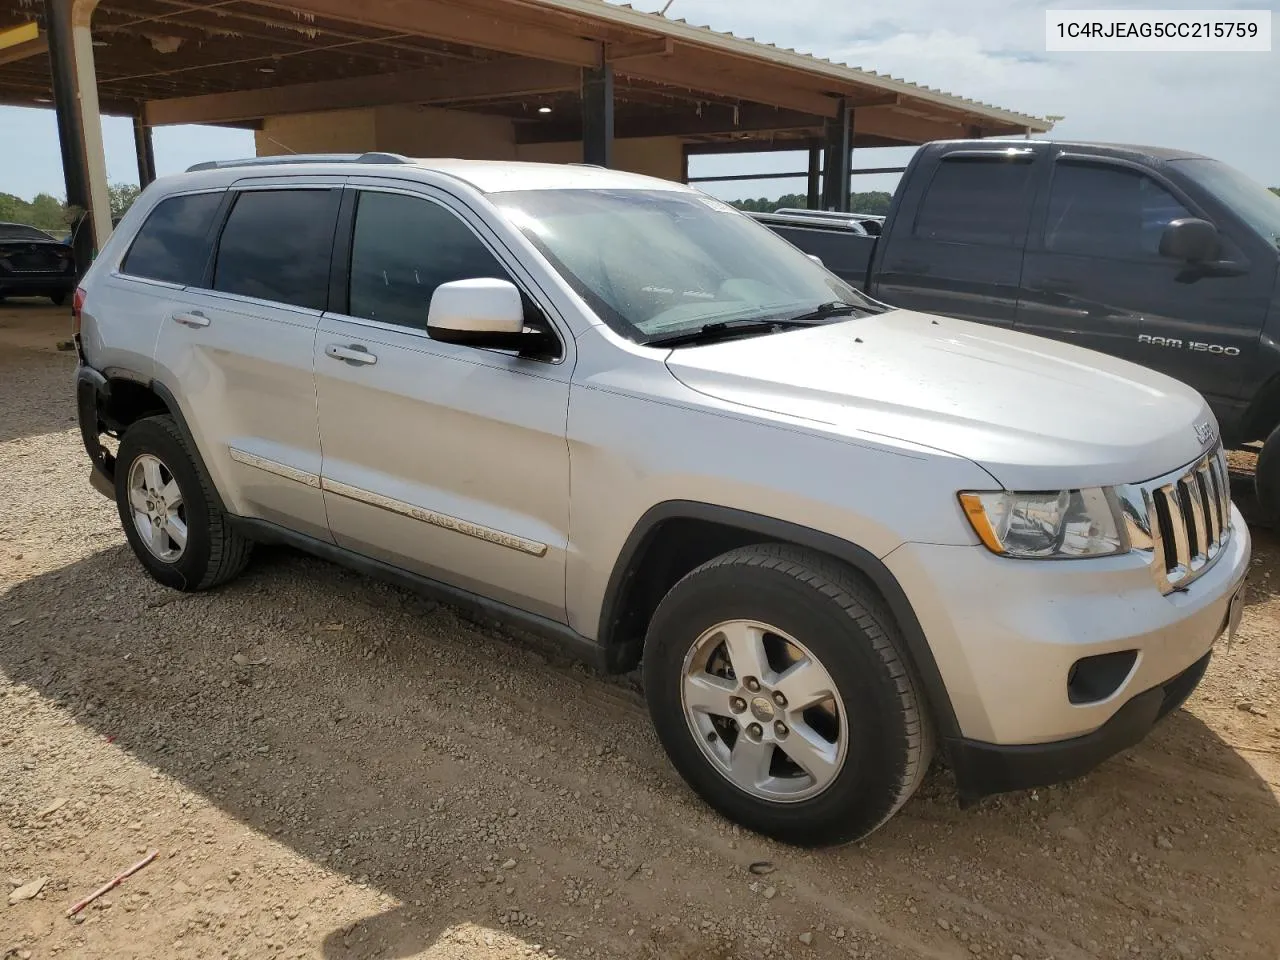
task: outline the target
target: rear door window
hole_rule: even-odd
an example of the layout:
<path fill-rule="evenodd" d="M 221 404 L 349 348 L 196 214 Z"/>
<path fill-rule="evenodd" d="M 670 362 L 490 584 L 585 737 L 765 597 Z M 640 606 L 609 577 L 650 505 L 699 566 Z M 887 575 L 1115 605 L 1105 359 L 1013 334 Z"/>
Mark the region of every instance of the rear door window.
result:
<path fill-rule="evenodd" d="M 1054 252 L 1112 258 L 1155 258 L 1158 254 L 1160 237 L 1171 220 L 1194 216 L 1179 200 L 1150 176 L 1125 167 L 1096 163 L 1060 161 L 1054 170 L 1045 233 L 1045 248 Z"/>
<path fill-rule="evenodd" d="M 919 238 L 935 241 L 1007 245 L 1020 245 L 1024 242 L 1031 205 L 1033 163 L 1028 159 L 1011 159 L 1003 156 L 981 157 L 945 157 L 939 165 L 928 187 L 917 214 L 915 232 Z"/>
<path fill-rule="evenodd" d="M 330 264 L 340 189 L 284 189 L 280 190 L 245 190 L 236 199 L 220 237 L 212 287 L 219 291 L 316 310 L 326 309 Z"/>
<path fill-rule="evenodd" d="M 221 191 L 177 196 L 164 199 L 147 217 L 122 263 L 121 272 L 137 277 L 184 285 L 196 285 L 202 282 L 210 250 L 210 229 L 223 197 Z"/>

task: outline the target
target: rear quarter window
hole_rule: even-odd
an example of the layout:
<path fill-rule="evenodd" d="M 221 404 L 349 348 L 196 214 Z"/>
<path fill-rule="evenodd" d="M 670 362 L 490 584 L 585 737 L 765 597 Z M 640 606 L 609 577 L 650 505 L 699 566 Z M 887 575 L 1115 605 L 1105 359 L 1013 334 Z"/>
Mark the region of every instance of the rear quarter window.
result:
<path fill-rule="evenodd" d="M 174 196 L 161 201 L 146 219 L 123 261 L 120 271 L 131 276 L 184 285 L 194 285 L 202 282 L 210 251 L 210 229 L 223 196 L 221 192 Z"/>

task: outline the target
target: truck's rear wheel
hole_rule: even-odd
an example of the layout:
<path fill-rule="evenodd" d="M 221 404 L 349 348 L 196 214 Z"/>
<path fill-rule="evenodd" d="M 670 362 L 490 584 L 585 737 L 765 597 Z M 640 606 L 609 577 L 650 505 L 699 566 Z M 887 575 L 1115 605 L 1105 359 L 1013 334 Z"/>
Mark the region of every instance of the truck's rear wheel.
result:
<path fill-rule="evenodd" d="M 1262 513 L 1268 520 L 1280 520 L 1280 426 L 1277 426 L 1266 439 L 1258 456 L 1255 471 L 1255 494 Z"/>
<path fill-rule="evenodd" d="M 659 736 L 679 773 L 705 800 L 728 817 L 762 833 L 796 844 L 818 845 L 853 841 L 881 826 L 916 790 L 932 756 L 932 736 L 919 688 L 898 644 L 895 624 L 876 596 L 845 568 L 818 554 L 788 546 L 762 545 L 733 550 L 693 570 L 670 590 L 652 619 L 644 653 L 644 679 L 649 708 Z"/>

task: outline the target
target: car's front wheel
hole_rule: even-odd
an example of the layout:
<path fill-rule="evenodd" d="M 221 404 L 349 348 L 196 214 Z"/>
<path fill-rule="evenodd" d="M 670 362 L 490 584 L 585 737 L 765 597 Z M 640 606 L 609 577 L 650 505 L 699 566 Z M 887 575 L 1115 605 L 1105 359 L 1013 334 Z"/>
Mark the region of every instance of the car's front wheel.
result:
<path fill-rule="evenodd" d="M 932 734 L 917 680 L 902 653 L 895 623 L 875 593 L 846 567 L 820 554 L 784 545 L 759 545 L 729 551 L 687 574 L 663 599 L 650 624 L 644 654 L 644 682 L 650 712 L 660 738 L 678 772 L 707 802 L 730 818 L 764 834 L 800 845 L 823 845 L 858 840 L 885 822 L 916 790 L 932 758 Z"/>
<path fill-rule="evenodd" d="M 155 416 L 131 424 L 121 440 L 115 468 L 116 501 L 124 532 L 136 556 L 154 579 L 167 586 L 186 591 L 203 590 L 217 585 L 239 574 L 246 564 L 253 544 L 233 528 L 213 497 L 211 485 L 171 416 Z"/>
<path fill-rule="evenodd" d="M 62 306 L 67 302 L 68 294 L 64 291 L 62 292 L 58 292 L 50 295 L 49 298 L 55 306 Z"/>

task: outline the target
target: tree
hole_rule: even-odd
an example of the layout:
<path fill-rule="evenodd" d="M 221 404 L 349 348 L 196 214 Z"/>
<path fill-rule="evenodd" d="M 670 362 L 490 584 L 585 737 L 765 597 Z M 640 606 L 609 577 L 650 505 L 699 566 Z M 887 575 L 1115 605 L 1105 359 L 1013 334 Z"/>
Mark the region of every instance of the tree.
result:
<path fill-rule="evenodd" d="M 140 193 L 140 188 L 136 185 L 128 183 L 118 183 L 109 186 L 108 191 L 110 202 L 111 215 L 114 220 L 122 217 L 136 199 Z"/>
<path fill-rule="evenodd" d="M 773 212 L 781 208 L 807 208 L 807 196 L 800 194 L 786 194 L 775 200 L 769 200 L 765 198 L 734 200 L 731 205 L 748 212 Z M 851 194 L 850 209 L 854 212 L 880 216 L 886 215 L 893 195 L 883 190 Z"/>
<path fill-rule="evenodd" d="M 1280 187 L 1270 187 L 1270 191 L 1280 197 Z"/>
<path fill-rule="evenodd" d="M 13 195 L 0 193 L 0 221 L 20 223 L 31 226 L 59 235 L 64 234 L 69 225 L 66 206 L 61 201 L 51 195 L 42 193 L 29 202 Z"/>

